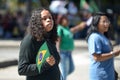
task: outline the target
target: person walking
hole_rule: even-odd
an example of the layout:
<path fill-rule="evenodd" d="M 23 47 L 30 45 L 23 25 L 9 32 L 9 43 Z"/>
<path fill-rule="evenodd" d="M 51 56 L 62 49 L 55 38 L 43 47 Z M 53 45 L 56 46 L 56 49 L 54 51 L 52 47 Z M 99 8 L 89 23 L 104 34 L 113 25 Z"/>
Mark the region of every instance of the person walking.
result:
<path fill-rule="evenodd" d="M 61 61 L 60 62 L 60 69 L 62 74 L 63 80 L 67 80 L 67 76 L 73 72 L 74 70 L 74 64 L 72 56 L 72 52 L 74 49 L 74 42 L 73 37 L 74 33 L 80 30 L 84 29 L 84 28 L 86 24 L 87 23 L 83 22 L 71 28 L 70 29 L 68 23 L 69 23 L 68 19 L 66 15 L 58 15 L 60 16 L 58 22 L 57 33 L 58 31 L 58 37 L 57 46 L 58 52 L 60 52 Z"/>
<path fill-rule="evenodd" d="M 108 17 L 106 16 L 108 15 L 102 12 L 97 12 L 99 13 L 96 13 L 93 17 L 92 23 L 90 29 L 89 27 L 87 38 L 86 37 L 88 44 L 88 48 L 90 55 L 90 79 L 88 80 L 115 80 L 115 76 L 114 61 L 114 57 L 118 56 L 120 53 L 120 49 L 114 50 L 113 49 L 109 39 L 109 36 L 107 36 L 107 32 L 108 32 L 110 26 L 110 22 Z"/>
<path fill-rule="evenodd" d="M 57 37 L 57 30 L 55 24 L 55 22 L 52 16 L 52 15 L 49 10 L 42 8 L 34 11 L 33 12 L 29 22 L 29 27 L 28 25 L 27 33 L 21 43 L 20 48 L 19 56 L 18 67 L 18 71 L 19 75 L 24 75 L 26 76 L 26 80 L 60 80 L 60 71 L 58 66 L 60 59 L 59 53 L 57 51 L 55 41 L 56 43 Z M 50 51 L 51 56 L 47 58 L 43 64 L 42 64 L 40 72 L 39 71 L 39 70 L 36 63 L 36 57 L 40 48 L 45 41 L 47 42 L 48 47 Z M 41 59 L 41 56 L 40 57 Z"/>

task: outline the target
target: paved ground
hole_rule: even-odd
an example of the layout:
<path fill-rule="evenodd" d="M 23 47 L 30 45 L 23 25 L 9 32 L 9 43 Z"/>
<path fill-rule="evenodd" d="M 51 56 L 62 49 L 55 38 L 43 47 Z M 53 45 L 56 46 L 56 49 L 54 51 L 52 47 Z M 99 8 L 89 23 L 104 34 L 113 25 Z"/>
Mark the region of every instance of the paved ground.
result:
<path fill-rule="evenodd" d="M 75 71 L 70 75 L 69 75 L 67 80 L 89 80 L 89 74 L 88 76 L 89 70 L 88 71 L 89 65 L 89 56 L 87 48 L 87 45 L 85 41 L 81 40 L 79 41 L 75 41 L 75 45 L 76 47 L 74 51 L 73 52 L 73 58 L 75 65 Z M 4 40 L 3 43 L 1 40 L 0 43 L 0 62 L 8 61 L 9 59 L 9 61 L 12 60 L 18 60 L 19 46 L 20 42 L 18 41 L 7 41 L 7 44 Z M 25 80 L 25 77 L 23 76 L 19 76 L 17 72 L 17 65 L 13 65 L 15 66 L 12 66 L 4 68 L 0 68 L 0 80 Z M 120 56 L 118 57 L 116 57 L 115 60 L 115 67 L 118 72 L 119 72 L 119 77 L 120 75 Z M 117 48 L 119 47 L 114 47 Z"/>

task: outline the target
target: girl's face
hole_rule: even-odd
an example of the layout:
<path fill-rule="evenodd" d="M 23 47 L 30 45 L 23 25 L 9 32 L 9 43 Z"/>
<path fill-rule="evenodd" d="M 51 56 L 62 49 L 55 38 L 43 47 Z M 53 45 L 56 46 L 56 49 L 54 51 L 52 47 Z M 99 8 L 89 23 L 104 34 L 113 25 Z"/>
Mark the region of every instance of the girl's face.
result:
<path fill-rule="evenodd" d="M 110 22 L 106 16 L 101 16 L 98 24 L 98 31 L 102 33 L 107 32 L 109 28 Z"/>
<path fill-rule="evenodd" d="M 41 13 L 41 17 L 42 21 L 41 19 L 42 23 L 43 26 L 47 32 L 51 31 L 53 29 L 53 25 L 54 25 L 52 16 L 48 10 L 43 10 Z"/>
<path fill-rule="evenodd" d="M 66 27 L 68 26 L 68 19 L 67 18 L 63 18 L 62 21 L 62 25 Z"/>

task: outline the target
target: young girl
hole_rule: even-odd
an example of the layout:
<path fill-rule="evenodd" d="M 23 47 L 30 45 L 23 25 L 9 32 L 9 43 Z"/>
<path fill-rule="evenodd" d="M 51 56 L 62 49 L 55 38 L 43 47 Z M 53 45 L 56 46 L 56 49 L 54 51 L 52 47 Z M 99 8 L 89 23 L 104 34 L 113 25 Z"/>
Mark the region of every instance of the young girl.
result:
<path fill-rule="evenodd" d="M 68 23 L 69 23 L 68 19 L 66 15 L 61 15 L 61 17 L 59 18 L 57 30 L 58 32 L 58 34 L 59 38 L 58 36 L 57 48 L 60 53 L 61 60 L 60 63 L 60 67 L 63 79 L 63 80 L 67 80 L 67 76 L 73 72 L 74 70 L 74 63 L 72 57 L 72 52 L 74 49 L 74 42 L 73 37 L 74 33 L 80 30 L 84 29 L 84 28 L 86 24 L 85 22 L 80 23 L 80 24 L 75 26 L 71 28 L 70 29 Z"/>
<path fill-rule="evenodd" d="M 32 14 L 32 15 L 29 22 L 28 31 L 26 35 L 22 41 L 20 47 L 19 57 L 18 68 L 18 72 L 20 75 L 24 75 L 26 76 L 26 80 L 60 80 L 60 71 L 58 66 L 60 59 L 60 57 L 56 49 L 55 43 L 57 39 L 57 34 L 56 27 L 54 23 L 53 18 L 50 12 L 46 9 L 42 8 L 42 9 L 35 10 Z M 36 58 L 38 51 L 41 46 L 45 41 L 47 42 L 48 46 L 48 47 L 50 51 L 51 56 L 47 58 L 41 67 L 40 73 L 38 70 L 36 62 Z"/>

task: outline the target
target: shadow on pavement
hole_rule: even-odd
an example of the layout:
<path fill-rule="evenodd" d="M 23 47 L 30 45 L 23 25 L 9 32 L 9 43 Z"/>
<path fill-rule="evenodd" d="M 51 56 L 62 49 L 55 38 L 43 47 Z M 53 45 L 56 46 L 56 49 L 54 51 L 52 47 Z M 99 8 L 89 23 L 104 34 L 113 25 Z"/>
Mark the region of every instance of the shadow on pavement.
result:
<path fill-rule="evenodd" d="M 0 68 L 5 68 L 11 66 L 17 65 L 18 64 L 18 60 L 12 60 L 10 61 L 6 61 L 0 62 Z"/>

